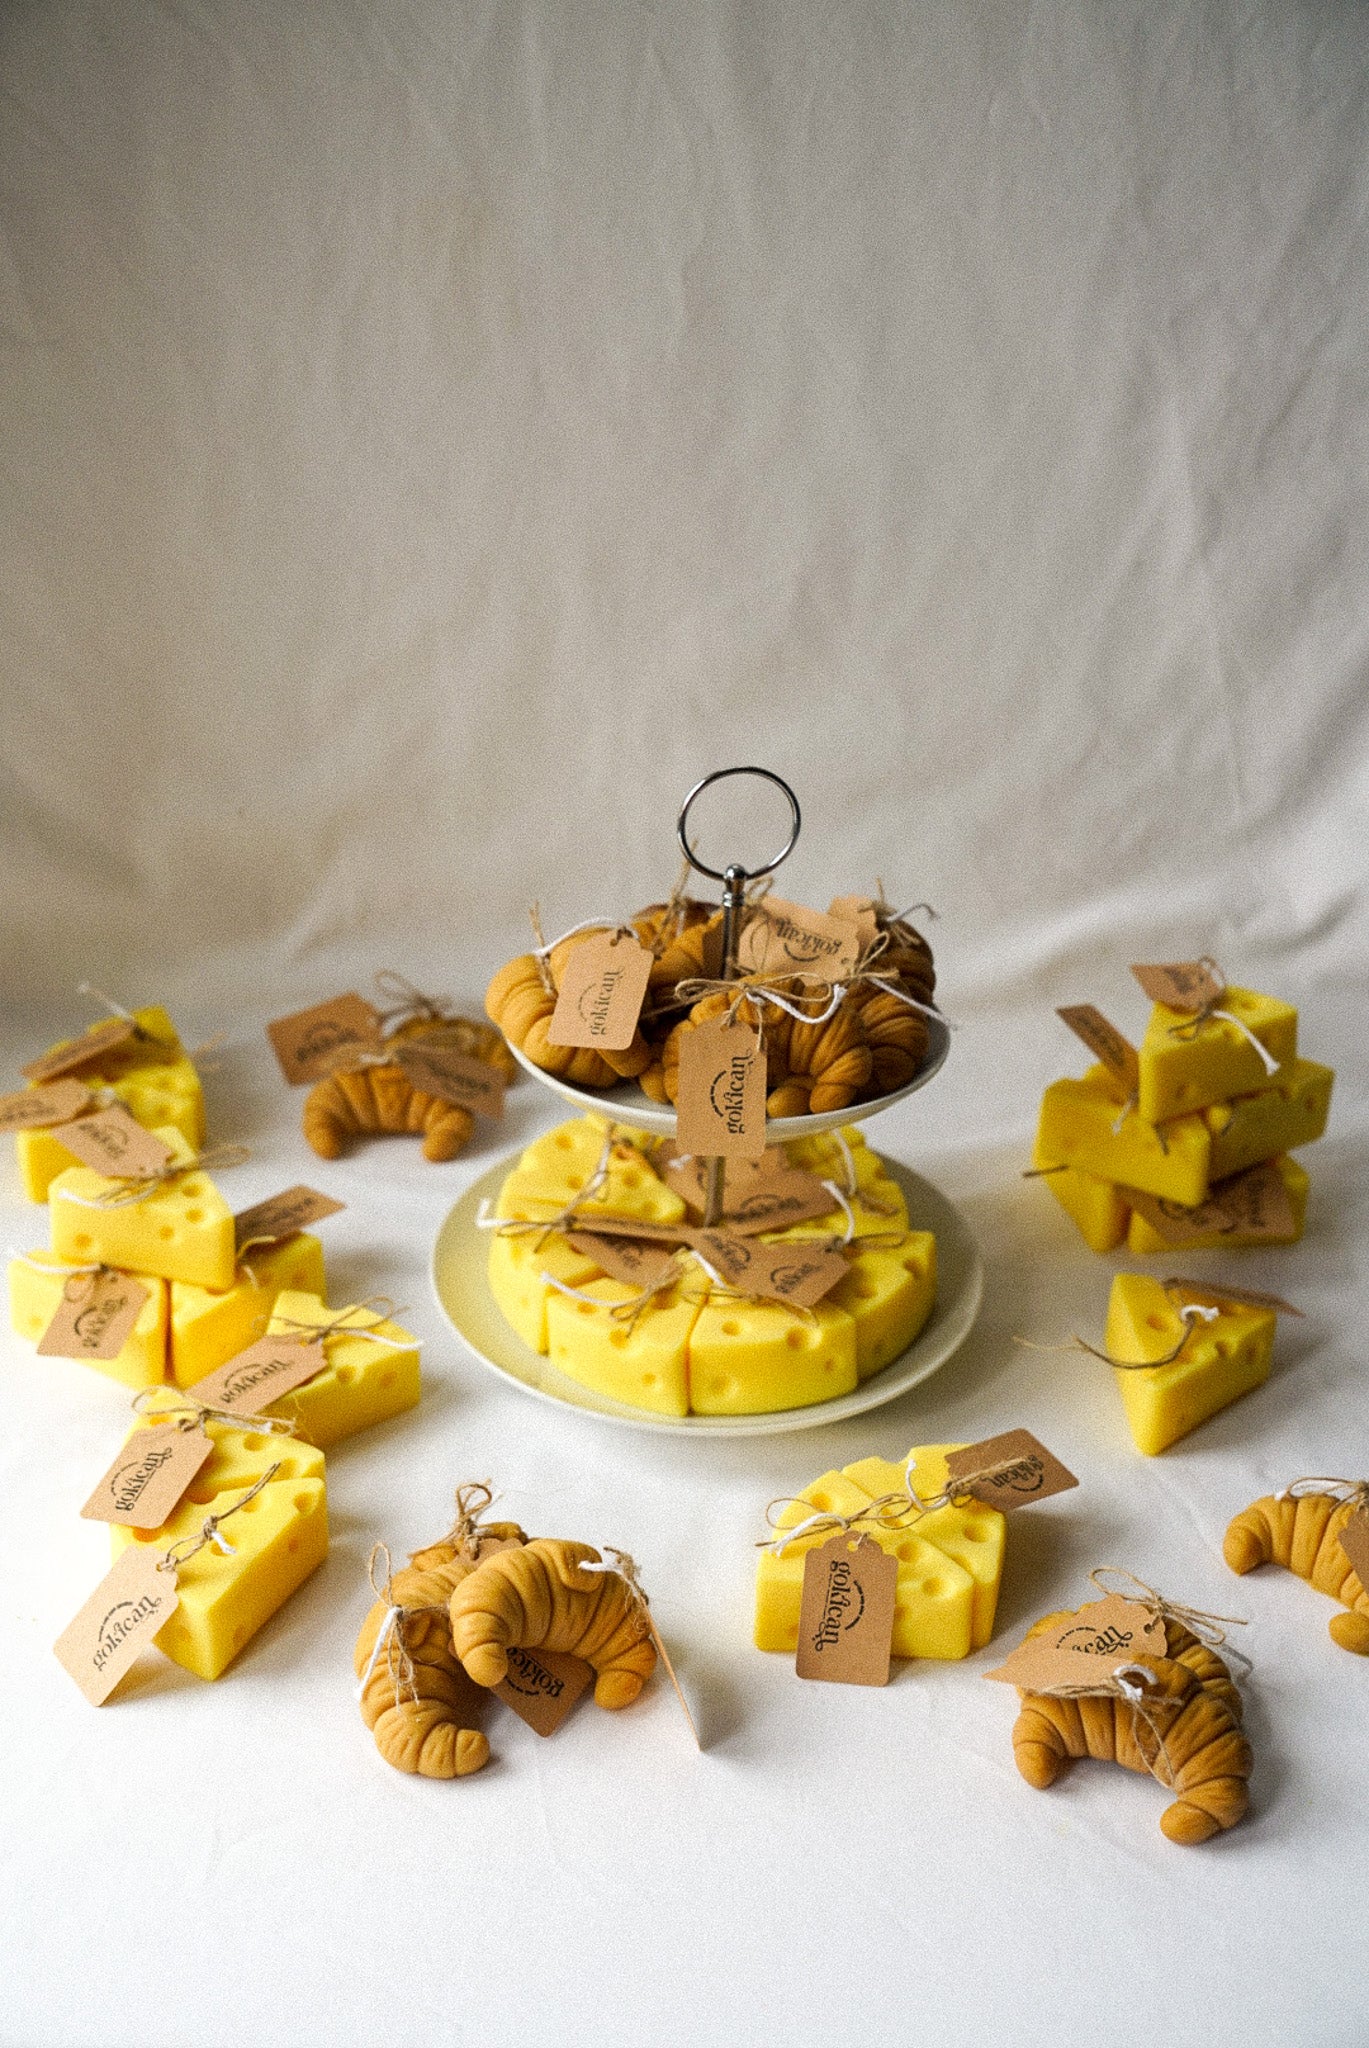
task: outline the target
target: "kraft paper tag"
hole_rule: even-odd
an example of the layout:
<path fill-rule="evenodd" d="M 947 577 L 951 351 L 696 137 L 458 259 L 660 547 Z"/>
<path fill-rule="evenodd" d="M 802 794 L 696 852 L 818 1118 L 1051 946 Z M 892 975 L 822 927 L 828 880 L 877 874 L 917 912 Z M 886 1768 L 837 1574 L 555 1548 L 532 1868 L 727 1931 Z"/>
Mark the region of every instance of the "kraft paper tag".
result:
<path fill-rule="evenodd" d="M 556 1006 L 546 1031 L 549 1044 L 565 1047 L 585 1047 L 607 1051 L 625 1051 L 633 1042 L 654 959 L 649 950 L 624 933 L 591 935 L 571 951 L 562 970 Z"/>
<path fill-rule="evenodd" d="M 161 1139 L 138 1123 L 120 1103 L 63 1126 L 61 1142 L 80 1161 L 106 1177 L 141 1179 L 155 1174 L 172 1160 L 173 1152 Z"/>
<path fill-rule="evenodd" d="M 372 1005 L 353 991 L 316 1006 L 270 1022 L 265 1027 L 286 1081 L 292 1085 L 316 1081 L 329 1074 L 345 1054 L 377 1051 L 383 1048 L 378 1014 Z"/>
<path fill-rule="evenodd" d="M 451 1044 L 444 1044 L 435 1036 L 389 1042 L 395 1060 L 415 1089 L 496 1121 L 504 1115 L 505 1080 L 502 1074 L 486 1061 Z"/>
<path fill-rule="evenodd" d="M 760 1031 L 721 1015 L 681 1034 L 677 1105 L 676 1141 L 678 1150 L 706 1157 L 758 1159 L 766 1150 L 766 1063 Z"/>
<path fill-rule="evenodd" d="M 1076 1487 L 1080 1482 L 1026 1429 L 1017 1429 L 947 1454 L 948 1487 L 972 1474 L 980 1474 L 964 1489 L 987 1505 L 1006 1513 Z"/>
<path fill-rule="evenodd" d="M 1274 1162 L 1264 1162 L 1214 1185 L 1204 1203 L 1192 1208 L 1127 1187 L 1119 1190 L 1125 1198 L 1172 1248 L 1179 1249 L 1201 1243 L 1215 1235 L 1239 1235 L 1275 1243 L 1292 1242 L 1296 1233 L 1296 1224 L 1287 1190 Z"/>
<path fill-rule="evenodd" d="M 1052 1629 L 1022 1641 L 1002 1665 L 983 1676 L 1019 1686 L 1024 1691 L 1048 1692 L 1057 1687 L 1099 1684 L 1141 1656 L 1166 1656 L 1167 1636 L 1164 1618 L 1143 1604 L 1112 1594 L 1085 1606 Z"/>
<path fill-rule="evenodd" d="M 134 1431 L 79 1512 L 82 1518 L 145 1530 L 160 1528 L 173 1513 L 191 1482 L 211 1455 L 214 1445 L 202 1428 L 181 1429 L 173 1424 Z"/>
<path fill-rule="evenodd" d="M 92 1705 L 101 1706 L 179 1605 L 175 1571 L 159 1569 L 166 1553 L 151 1546 L 133 1543 L 126 1549 L 54 1645 L 56 1656 Z"/>
<path fill-rule="evenodd" d="M 594 1678 L 593 1668 L 584 1660 L 574 1655 L 514 1646 L 508 1650 L 508 1676 L 494 1690 L 495 1696 L 514 1711 L 536 1734 L 549 1737 L 558 1730 Z"/>
<path fill-rule="evenodd" d="M 1131 971 L 1147 996 L 1154 1002 L 1184 1013 L 1196 1013 L 1220 1001 L 1225 989 L 1203 960 L 1153 965 L 1132 964 Z"/>
<path fill-rule="evenodd" d="M 567 1243 L 578 1253 L 594 1260 L 608 1277 L 642 1289 L 654 1289 L 662 1283 L 669 1272 L 678 1271 L 678 1264 L 669 1251 L 659 1246 L 623 1237 L 599 1236 L 587 1231 L 574 1231 L 567 1235 Z"/>
<path fill-rule="evenodd" d="M 850 895 L 834 897 L 829 904 L 827 915 L 838 921 L 854 923 L 857 929 L 862 952 L 866 952 L 879 936 L 878 924 L 872 900 L 866 897 Z"/>
<path fill-rule="evenodd" d="M 859 926 L 850 918 L 835 917 L 768 895 L 752 912 L 743 930 L 738 949 L 738 964 L 745 972 L 791 974 L 804 970 L 833 983 L 853 973 L 862 949 Z"/>
<path fill-rule="evenodd" d="M 898 1567 L 897 1559 L 869 1538 L 842 1531 L 805 1555 L 796 1672 L 800 1678 L 881 1687 L 888 1684 Z"/>
<path fill-rule="evenodd" d="M 138 1035 L 138 1027 L 134 1019 L 112 1017 L 90 1027 L 77 1039 L 34 1060 L 19 1069 L 26 1079 L 42 1083 L 67 1074 Z"/>
<path fill-rule="evenodd" d="M 1094 1005 L 1075 1005 L 1057 1008 L 1057 1014 L 1122 1085 L 1127 1095 L 1136 1094 L 1139 1083 L 1139 1057 L 1136 1049 Z"/>
<path fill-rule="evenodd" d="M 325 1368 L 327 1361 L 322 1338 L 281 1335 L 260 1338 L 208 1377 L 195 1383 L 194 1398 L 205 1406 L 236 1414 L 254 1413 L 302 1385 Z"/>
<path fill-rule="evenodd" d="M 25 1129 L 49 1128 L 66 1122 L 80 1115 L 95 1099 L 84 1083 L 73 1079 L 62 1079 L 43 1086 L 37 1086 L 0 1096 L 0 1135 Z"/>
<path fill-rule="evenodd" d="M 1360 1508 L 1347 1520 L 1338 1537 L 1341 1548 L 1364 1588 L 1369 1589 L 1369 1514 Z"/>
<path fill-rule="evenodd" d="M 701 1157 L 672 1155 L 659 1162 L 660 1176 L 670 1188 L 684 1199 L 691 1209 L 704 1213 L 707 1196 L 708 1162 Z M 776 1174 L 789 1170 L 787 1156 L 781 1146 L 768 1145 L 760 1158 L 733 1161 L 726 1178 L 726 1198 L 729 1204 L 736 1193 L 760 1184 Z"/>
<path fill-rule="evenodd" d="M 653 1243 L 675 1245 L 693 1243 L 696 1232 L 688 1226 L 657 1224 L 634 1218 L 600 1213 L 596 1207 L 591 1206 L 579 1211 L 580 1221 L 577 1227 L 592 1234 L 646 1240 Z"/>
<path fill-rule="evenodd" d="M 851 1270 L 842 1255 L 822 1240 L 768 1244 L 724 1230 L 703 1229 L 693 1233 L 693 1245 L 728 1285 L 749 1296 L 797 1308 L 811 1308 Z"/>
<path fill-rule="evenodd" d="M 817 1176 L 797 1168 L 758 1176 L 752 1183 L 739 1187 L 734 1194 L 729 1173 L 724 1192 L 724 1225 L 733 1232 L 742 1235 L 780 1229 L 801 1221 L 812 1220 L 837 1212 L 839 1204 Z"/>
<path fill-rule="evenodd" d="M 107 1360 L 115 1358 L 126 1343 L 149 1296 L 149 1289 L 140 1281 L 121 1271 L 102 1269 L 92 1274 L 74 1273 L 68 1278 L 56 1313 L 37 1346 L 38 1355 L 86 1360 Z"/>
<path fill-rule="evenodd" d="M 1271 1309 L 1302 1318 L 1303 1312 L 1284 1298 L 1274 1294 L 1244 1287 L 1235 1287 L 1213 1281 L 1174 1276 L 1166 1279 L 1162 1284 L 1166 1291 L 1174 1291 L 1202 1298 L 1217 1304 L 1225 1303 Z"/>
<path fill-rule="evenodd" d="M 235 1247 L 240 1254 L 246 1246 L 284 1240 L 307 1228 L 310 1224 L 344 1210 L 344 1204 L 304 1185 L 300 1184 L 234 1215 Z"/>

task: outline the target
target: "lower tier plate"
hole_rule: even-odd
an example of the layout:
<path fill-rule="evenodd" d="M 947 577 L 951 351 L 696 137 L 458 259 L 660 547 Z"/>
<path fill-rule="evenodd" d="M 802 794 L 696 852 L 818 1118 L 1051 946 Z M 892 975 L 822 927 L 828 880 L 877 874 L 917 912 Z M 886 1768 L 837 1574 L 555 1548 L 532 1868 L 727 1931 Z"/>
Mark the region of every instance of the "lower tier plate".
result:
<path fill-rule="evenodd" d="M 895 1160 L 884 1162 L 904 1193 L 911 1227 L 936 1233 L 939 1294 L 931 1317 L 913 1343 L 896 1360 L 846 1395 L 796 1409 L 735 1416 L 660 1417 L 610 1400 L 568 1378 L 522 1341 L 504 1320 L 486 1281 L 489 1235 L 475 1221 L 482 1201 L 492 1202 L 519 1155 L 515 1153 L 483 1174 L 463 1195 L 445 1218 L 435 1242 L 431 1272 L 436 1300 L 459 1337 L 494 1373 L 538 1398 L 641 1430 L 681 1435 L 743 1436 L 790 1432 L 842 1420 L 891 1401 L 939 1370 L 963 1343 L 978 1316 L 983 1286 L 983 1268 L 976 1242 L 957 1210 L 933 1185 Z"/>

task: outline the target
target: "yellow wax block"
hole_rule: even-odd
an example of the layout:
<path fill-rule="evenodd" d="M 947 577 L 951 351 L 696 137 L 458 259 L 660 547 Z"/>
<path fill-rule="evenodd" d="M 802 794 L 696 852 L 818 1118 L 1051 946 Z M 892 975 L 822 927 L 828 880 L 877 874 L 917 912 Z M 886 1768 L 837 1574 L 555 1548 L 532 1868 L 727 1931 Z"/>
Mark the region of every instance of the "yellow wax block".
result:
<path fill-rule="evenodd" d="M 302 1289 L 322 1297 L 326 1291 L 323 1251 L 318 1239 L 305 1231 L 278 1243 L 251 1247 L 240 1259 L 234 1284 L 223 1293 L 180 1281 L 170 1282 L 170 1362 L 172 1379 L 182 1387 L 192 1386 L 265 1334 L 268 1316 L 281 1289 Z"/>
<path fill-rule="evenodd" d="M 322 1449 L 417 1405 L 421 1392 L 419 1340 L 390 1320 L 376 1320 L 370 1311 L 356 1306 L 348 1310 L 326 1308 L 320 1296 L 309 1292 L 285 1290 L 278 1295 L 268 1327 L 268 1334 L 289 1333 L 291 1323 L 325 1323 L 344 1313 L 352 1316 L 360 1331 L 375 1331 L 371 1336 L 340 1331 L 323 1339 L 327 1366 L 310 1380 L 266 1406 L 265 1413 L 291 1419 L 301 1440 Z"/>
<path fill-rule="evenodd" d="M 500 1216 L 539 1219 L 558 1213 L 586 1187 L 602 1156 L 604 1130 L 588 1116 L 562 1124 L 530 1145 L 504 1183 L 499 1198 Z M 663 1224 L 676 1224 L 686 1217 L 686 1204 L 660 1179 L 647 1159 L 632 1145 L 617 1139 L 610 1155 L 605 1182 L 584 1207 Z"/>
<path fill-rule="evenodd" d="M 1237 1025 L 1213 1015 L 1190 1036 L 1192 1017 L 1156 1003 L 1139 1052 L 1139 1111 L 1148 1122 L 1158 1122 L 1266 1087 L 1270 1077 L 1258 1052 Z M 1283 1067 L 1297 1058 L 1297 1016 L 1296 1007 L 1243 988 L 1227 987 L 1221 1003 Z"/>
<path fill-rule="evenodd" d="M 1127 1420 L 1139 1451 L 1154 1456 L 1262 1382 L 1269 1376 L 1277 1317 L 1273 1310 L 1233 1304 L 1221 1306 L 1215 1320 L 1194 1325 L 1177 1359 L 1149 1370 L 1120 1370 L 1115 1373 Z M 1184 1327 L 1177 1305 L 1158 1281 L 1146 1275 L 1118 1274 L 1112 1284 L 1104 1346 L 1115 1359 L 1132 1360 L 1161 1358 L 1174 1349 Z"/>
<path fill-rule="evenodd" d="M 547 1302 L 554 1292 L 547 1275 L 565 1285 L 578 1287 L 601 1276 L 601 1268 L 593 1260 L 574 1251 L 561 1233 L 553 1233 L 540 1244 L 535 1234 L 506 1235 L 492 1233 L 488 1266 L 490 1290 L 502 1314 L 519 1336 L 534 1350 L 546 1354 L 548 1347 Z M 508 1214 L 501 1204 L 499 1214 Z"/>
<path fill-rule="evenodd" d="M 907 1208 L 900 1186 L 887 1171 L 885 1162 L 868 1147 L 857 1128 L 845 1126 L 839 1135 L 845 1140 L 850 1165 L 835 1133 L 819 1133 L 786 1142 L 783 1148 L 791 1165 L 831 1181 L 846 1194 L 853 1172 L 856 1194 L 848 1196 L 855 1214 L 857 1236 L 908 1228 Z M 845 1229 L 845 1216 L 836 1211 L 835 1216 L 809 1220 L 789 1227 L 783 1235 L 808 1238 L 832 1234 L 833 1228 Z"/>
<path fill-rule="evenodd" d="M 918 1518 L 912 1509 L 901 1525 L 863 1530 L 899 1560 L 892 1650 L 895 1656 L 956 1659 L 990 1640 L 1004 1555 L 1005 1517 L 975 1501 L 965 1508 L 946 1508 Z M 780 1527 L 794 1527 L 812 1510 L 853 1516 L 880 1494 L 903 1491 L 906 1466 L 913 1462 L 915 1489 L 930 1499 L 945 1483 L 945 1446 L 931 1446 L 910 1452 L 901 1465 L 873 1457 L 821 1476 L 782 1512 Z M 828 1539 L 831 1530 L 818 1530 L 798 1538 L 778 1556 L 772 1549 L 761 1552 L 757 1573 L 755 1641 L 761 1649 L 796 1650 L 805 1553 Z"/>
<path fill-rule="evenodd" d="M 141 1199 L 106 1206 L 97 1199 L 103 1193 L 124 1193 L 128 1184 L 112 1181 L 92 1169 L 77 1166 L 57 1176 L 50 1189 L 52 1249 L 73 1264 L 96 1260 L 129 1270 L 225 1291 L 233 1285 L 236 1267 L 233 1213 L 205 1172 L 197 1170 L 156 1185 Z M 174 1161 L 187 1161 L 195 1156 L 178 1131 L 166 1125 L 154 1133 L 170 1148 Z"/>
<path fill-rule="evenodd" d="M 1228 1232 L 1214 1231 L 1195 1236 L 1183 1250 L 1253 1248 L 1299 1241 L 1303 1235 L 1310 1182 L 1307 1172 L 1292 1158 L 1280 1158 L 1275 1163 L 1288 1195 L 1295 1227 L 1289 1237 L 1274 1239 L 1254 1233 L 1238 1231 Z M 1173 1259 L 1177 1249 L 1137 1210 L 1132 1211 L 1127 1234 L 1127 1247 L 1131 1253 L 1141 1255 L 1165 1254 Z"/>
<path fill-rule="evenodd" d="M 1203 1115 L 1212 1133 L 1211 1176 L 1213 1182 L 1321 1138 L 1326 1126 L 1335 1071 L 1316 1062 L 1300 1059 L 1292 1061 L 1268 1088 L 1208 1107 Z"/>
<path fill-rule="evenodd" d="M 1052 1169 L 1039 1177 L 1075 1224 L 1088 1246 L 1097 1253 L 1108 1253 L 1125 1239 L 1130 1213 L 1128 1204 L 1114 1184 L 1071 1166 L 1061 1165 L 1042 1157 L 1039 1132 L 1031 1159 L 1034 1167 Z"/>
<path fill-rule="evenodd" d="M 227 1556 L 211 1541 L 178 1567 L 177 1583 L 180 1605 L 154 1640 L 168 1657 L 205 1680 L 217 1678 L 263 1624 L 322 1561 L 329 1545 L 323 1455 L 317 1448 L 286 1438 L 247 1434 L 211 1420 L 206 1427 L 216 1447 L 174 1513 L 160 1529 L 148 1532 L 112 1527 L 111 1538 L 115 1557 L 133 1541 L 159 1549 L 200 1535 L 207 1515 L 223 1515 L 222 1534 L 234 1551 Z M 256 1496 L 234 1512 L 226 1513 L 276 1463 L 281 1468 Z M 150 1419 L 145 1427 L 166 1427 Z"/>
<path fill-rule="evenodd" d="M 1049 1085 L 1043 1094 L 1034 1155 L 1040 1165 L 1071 1165 L 1096 1178 L 1137 1188 L 1191 1207 L 1201 1202 L 1208 1192 L 1212 1136 L 1200 1114 L 1172 1117 L 1160 1131 L 1131 1108 L 1124 1111 L 1114 1082 L 1102 1066 L 1094 1066 L 1083 1079 L 1063 1079 Z"/>
<path fill-rule="evenodd" d="M 161 1383 L 165 1377 L 168 1317 L 167 1284 L 159 1279 L 139 1276 L 149 1295 L 126 1342 L 114 1358 L 76 1361 L 136 1389 Z M 13 1258 L 8 1271 L 12 1328 L 22 1337 L 38 1343 L 55 1316 L 67 1281 L 72 1277 L 69 1266 L 52 1253 L 38 1249 Z"/>
<path fill-rule="evenodd" d="M 663 1293 L 632 1323 L 612 1318 L 611 1307 L 635 1300 L 640 1290 L 605 1276 L 580 1283 L 598 1306 L 550 1291 L 546 1305 L 548 1353 L 551 1364 L 581 1384 L 609 1398 L 660 1414 L 682 1416 L 689 1412 L 689 1339 L 701 1306 L 697 1295 L 685 1295 L 678 1285 Z"/>
<path fill-rule="evenodd" d="M 930 1316 L 936 1297 L 936 1242 L 931 1232 L 909 1232 L 903 1244 L 895 1247 L 876 1246 L 854 1252 L 848 1274 L 825 1298 L 851 1316 L 855 1325 L 858 1377 L 862 1381 L 884 1368 L 910 1345 Z"/>
<path fill-rule="evenodd" d="M 992 1638 L 1006 1547 L 1006 1516 L 973 1499 L 963 1505 L 951 1504 L 912 1520 L 916 1533 L 952 1557 L 973 1579 L 971 1646 L 979 1649 Z M 944 1488 L 948 1477 L 946 1454 L 960 1445 L 914 1447 L 900 1465 L 872 1457 L 845 1468 L 845 1476 L 875 1496 L 904 1490 L 904 1476 L 911 1464 L 911 1484 L 920 1499 L 934 1499 Z"/>
<path fill-rule="evenodd" d="M 147 1129 L 173 1125 L 196 1151 L 204 1140 L 203 1094 L 198 1072 L 183 1050 L 174 1026 L 162 1008 L 151 1006 L 134 1012 L 141 1036 L 81 1068 L 75 1076 L 93 1088 L 109 1088 Z M 16 1159 L 26 1195 L 35 1202 L 46 1202 L 52 1179 L 78 1163 L 60 1140 L 59 1129 L 16 1132 Z"/>
<path fill-rule="evenodd" d="M 736 1414 L 777 1411 L 823 1401 L 851 1391 L 858 1382 L 854 1320 L 826 1299 L 812 1311 L 812 1320 L 780 1305 L 731 1299 L 704 1303 L 689 1342 L 690 1408 L 698 1414 Z"/>

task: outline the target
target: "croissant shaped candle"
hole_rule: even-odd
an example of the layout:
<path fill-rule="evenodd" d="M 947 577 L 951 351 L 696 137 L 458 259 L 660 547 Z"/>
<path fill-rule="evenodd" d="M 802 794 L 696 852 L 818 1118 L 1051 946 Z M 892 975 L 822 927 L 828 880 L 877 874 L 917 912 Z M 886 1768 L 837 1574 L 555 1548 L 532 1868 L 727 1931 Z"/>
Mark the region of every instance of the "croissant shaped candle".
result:
<path fill-rule="evenodd" d="M 409 1567 L 394 1574 L 366 1617 L 355 1646 L 354 1667 L 362 1683 L 361 1713 L 383 1759 L 402 1772 L 446 1780 L 481 1770 L 490 1755 L 487 1738 L 473 1725 L 484 1705 L 481 1692 L 466 1674 L 453 1650 L 447 1604 L 456 1586 L 477 1568 L 470 1546 L 447 1541 L 413 1554 Z M 527 1540 L 515 1524 L 484 1524 L 480 1536 L 518 1543 Z"/>
<path fill-rule="evenodd" d="M 380 1134 L 423 1134 L 423 1157 L 438 1164 L 455 1158 L 469 1141 L 473 1127 L 472 1113 L 465 1107 L 418 1089 L 398 1062 L 389 1060 L 333 1074 L 315 1084 L 304 1101 L 302 1124 L 305 1137 L 318 1156 L 332 1160 L 341 1157 L 353 1137 Z M 501 1037 L 486 1025 L 463 1019 L 462 1048 L 493 1067 L 508 1081 L 517 1072 Z M 400 1027 L 389 1040 L 419 1039 L 434 1032 L 432 1022 L 421 1019 Z M 449 1038 L 452 1025 L 442 1027 Z"/>
<path fill-rule="evenodd" d="M 452 1645 L 468 1676 L 481 1686 L 494 1688 L 507 1677 L 509 1649 L 520 1647 L 575 1654 L 589 1663 L 596 1675 L 594 1698 L 603 1708 L 622 1708 L 636 1699 L 658 1660 L 639 1598 L 619 1572 L 583 1569 L 601 1563 L 599 1552 L 586 1544 L 538 1538 L 524 1546 L 501 1551 L 488 1558 L 453 1588 L 449 1604 Z"/>
<path fill-rule="evenodd" d="M 1369 1595 L 1339 1540 L 1354 1515 L 1365 1511 L 1368 1488 L 1341 1481 L 1299 1482 L 1278 1494 L 1258 1499 L 1230 1521 L 1224 1540 L 1223 1553 L 1230 1568 L 1241 1576 L 1264 1562 L 1280 1564 L 1339 1602 L 1347 1611 L 1333 1616 L 1327 1626 L 1335 1643 L 1360 1655 L 1369 1654 Z"/>
<path fill-rule="evenodd" d="M 1247 1811 L 1252 1755 L 1241 1729 L 1241 1700 L 1228 1669 L 1214 1651 L 1173 1618 L 1165 1616 L 1166 1655 L 1138 1655 L 1132 1668 L 1144 1687 L 1139 1701 L 1119 1694 L 1072 1697 L 1020 1691 L 1021 1708 L 1011 1735 L 1017 1769 L 1030 1785 L 1042 1790 L 1053 1784 L 1072 1759 L 1088 1757 L 1115 1762 L 1128 1769 L 1149 1774 L 1179 1795 L 1160 1817 L 1161 1832 L 1178 1844 L 1197 1844 L 1236 1824 Z M 1028 1640 L 1068 1620 L 1066 1612 L 1045 1617 L 1028 1633 Z"/>

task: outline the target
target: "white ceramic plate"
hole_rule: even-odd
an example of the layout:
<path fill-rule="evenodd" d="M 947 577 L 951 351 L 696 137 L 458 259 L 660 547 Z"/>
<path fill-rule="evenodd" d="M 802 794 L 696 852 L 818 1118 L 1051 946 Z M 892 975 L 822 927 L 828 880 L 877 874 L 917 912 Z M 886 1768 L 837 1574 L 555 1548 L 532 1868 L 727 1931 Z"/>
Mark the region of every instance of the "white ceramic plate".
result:
<path fill-rule="evenodd" d="M 510 1043 L 512 1055 L 531 1076 L 582 1111 L 594 1111 L 654 1134 L 674 1135 L 676 1118 L 674 1106 L 656 1104 L 647 1097 L 635 1081 L 624 1081 L 612 1089 L 592 1090 L 573 1085 L 541 1069 Z M 926 1085 L 937 1073 L 947 1057 L 950 1030 L 942 1019 L 928 1016 L 929 1054 L 915 1077 L 897 1091 L 838 1110 L 793 1117 L 767 1119 L 767 1138 L 773 1142 L 831 1130 L 844 1124 L 857 1123 L 875 1115 Z"/>
<path fill-rule="evenodd" d="M 976 1321 L 982 1295 L 983 1267 L 975 1240 L 955 1207 L 929 1182 L 894 1160 L 885 1163 L 904 1192 L 912 1228 L 933 1230 L 937 1238 L 938 1294 L 932 1317 L 912 1345 L 896 1360 L 847 1395 L 787 1411 L 737 1416 L 661 1417 L 611 1401 L 565 1376 L 515 1335 L 495 1303 L 487 1282 L 489 1235 L 475 1226 L 481 1200 L 493 1200 L 519 1155 L 514 1154 L 482 1175 L 452 1208 L 439 1231 L 432 1259 L 432 1280 L 437 1302 L 468 1348 L 495 1373 L 542 1400 L 591 1413 L 632 1428 L 681 1435 L 742 1436 L 790 1432 L 841 1420 L 893 1400 L 937 1371 L 962 1344 Z"/>

